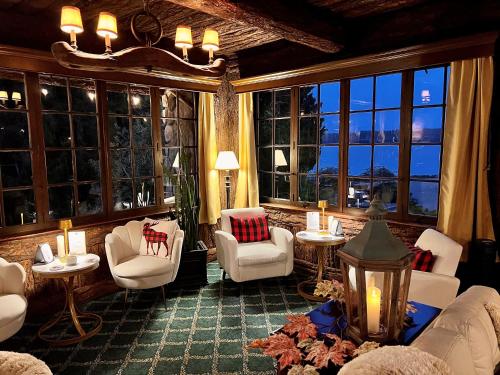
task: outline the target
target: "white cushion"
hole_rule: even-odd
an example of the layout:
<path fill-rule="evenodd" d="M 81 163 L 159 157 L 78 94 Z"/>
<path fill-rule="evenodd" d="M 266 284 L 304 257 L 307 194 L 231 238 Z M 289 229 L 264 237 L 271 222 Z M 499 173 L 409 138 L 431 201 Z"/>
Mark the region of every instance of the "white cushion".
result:
<path fill-rule="evenodd" d="M 238 245 L 237 253 L 238 251 L 237 260 L 239 266 L 247 266 L 271 263 L 286 261 L 286 253 L 275 245 L 270 241 L 261 241 L 263 242 L 243 243 Z"/>
<path fill-rule="evenodd" d="M 166 220 L 154 220 L 146 218 L 142 223 L 141 232 L 141 239 L 140 243 L 139 252 L 142 255 L 154 255 L 165 258 L 172 255 L 172 248 L 174 236 L 176 231 L 179 227 L 177 221 L 177 220 L 168 221 Z M 167 247 L 165 247 L 165 243 L 159 242 L 148 242 L 144 236 L 142 230 L 147 223 L 151 225 L 150 229 L 160 233 L 166 234 L 167 239 L 166 242 Z"/>
<path fill-rule="evenodd" d="M 174 265 L 168 258 L 163 258 L 155 256 L 137 255 L 129 258 L 114 267 L 113 271 L 115 275 L 125 278 L 137 278 L 157 276 L 166 274 L 172 272 Z"/>
<path fill-rule="evenodd" d="M 23 317 L 26 311 L 27 306 L 27 302 L 24 296 L 19 295 L 15 294 L 5 294 L 0 296 L 0 328 L 8 324 L 13 320 Z"/>

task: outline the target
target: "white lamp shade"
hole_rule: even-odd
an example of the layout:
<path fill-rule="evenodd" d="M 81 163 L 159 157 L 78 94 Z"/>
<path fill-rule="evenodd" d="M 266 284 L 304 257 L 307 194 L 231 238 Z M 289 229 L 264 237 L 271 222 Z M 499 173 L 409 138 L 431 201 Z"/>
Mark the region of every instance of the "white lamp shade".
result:
<path fill-rule="evenodd" d="M 80 10 L 79 8 L 72 6 L 63 6 L 61 10 L 61 14 L 60 27 L 63 32 L 68 33 L 74 32 L 75 33 L 80 33 L 84 31 L 82 21 Z"/>
<path fill-rule="evenodd" d="M 283 150 L 281 150 L 277 149 L 279 150 L 275 150 L 275 167 L 287 166 L 288 164 L 285 157 Z"/>
<path fill-rule="evenodd" d="M 108 12 L 100 12 L 99 15 L 98 24 L 96 32 L 99 36 L 104 37 L 109 36 L 110 39 L 115 39 L 118 37 L 117 26 L 117 21 L 115 15 Z"/>
<path fill-rule="evenodd" d="M 209 28 L 207 28 L 204 33 L 202 45 L 203 50 L 208 50 L 217 51 L 219 48 L 219 35 L 217 31 L 213 29 Z"/>
<path fill-rule="evenodd" d="M 8 95 L 7 91 L 0 91 L 0 100 L 8 100 Z"/>
<path fill-rule="evenodd" d="M 176 155 L 172 165 L 173 168 L 177 168 L 178 169 L 180 165 L 179 164 L 179 151 Z"/>
<path fill-rule="evenodd" d="M 191 32 L 191 27 L 189 26 L 179 25 L 176 30 L 175 42 L 175 46 L 179 48 L 189 48 L 193 47 L 192 37 Z"/>
<path fill-rule="evenodd" d="M 220 151 L 217 158 L 215 165 L 215 169 L 218 170 L 235 170 L 240 168 L 239 165 L 238 161 L 233 151 Z"/>
<path fill-rule="evenodd" d="M 12 100 L 15 101 L 20 101 L 22 98 L 20 92 L 13 92 L 12 95 Z"/>

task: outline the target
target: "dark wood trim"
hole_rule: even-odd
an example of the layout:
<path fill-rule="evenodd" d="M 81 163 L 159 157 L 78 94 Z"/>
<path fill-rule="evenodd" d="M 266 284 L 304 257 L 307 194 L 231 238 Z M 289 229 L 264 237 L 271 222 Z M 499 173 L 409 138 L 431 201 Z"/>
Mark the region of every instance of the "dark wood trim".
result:
<path fill-rule="evenodd" d="M 412 123 L 412 110 L 413 90 L 404 90 L 405 87 L 413 88 L 413 71 L 409 70 L 403 71 L 402 80 L 402 92 L 400 118 L 400 139 L 399 162 L 398 195 L 398 212 L 400 212 L 402 220 L 406 221 L 410 220 L 408 215 L 409 199 L 409 184 L 410 162 Z"/>
<path fill-rule="evenodd" d="M 291 90 L 290 124 L 291 128 L 290 141 L 291 141 L 290 150 L 290 202 L 298 201 L 299 187 L 298 162 L 298 155 L 299 121 L 299 88 L 294 86 Z"/>
<path fill-rule="evenodd" d="M 163 206 L 163 166 L 162 145 L 161 122 L 160 118 L 161 114 L 160 103 L 160 90 L 157 86 L 150 89 L 151 112 L 152 130 L 152 138 L 154 149 L 153 151 L 154 159 L 155 189 L 156 193 L 155 197 L 157 206 Z"/>
<path fill-rule="evenodd" d="M 377 74 L 448 63 L 452 61 L 476 57 L 493 55 L 495 42 L 498 36 L 498 32 L 492 32 L 461 38 L 451 39 L 446 41 L 414 46 L 391 51 L 330 62 L 299 69 L 230 81 L 236 90 L 236 93 L 240 93 L 288 86 L 308 84 L 367 75 Z"/>
<path fill-rule="evenodd" d="M 101 154 L 101 166 L 102 170 L 101 175 L 101 190 L 103 205 L 103 211 L 106 216 L 110 215 L 112 212 L 112 195 L 111 166 L 111 161 L 108 147 L 109 141 L 107 107 L 106 93 L 106 83 L 101 80 L 96 80 L 96 98 L 98 105 L 98 115 L 100 143 L 99 145 Z"/>
<path fill-rule="evenodd" d="M 348 156 L 349 134 L 349 108 L 350 86 L 350 80 L 346 79 L 342 79 L 340 89 L 340 122 L 339 147 L 340 151 L 339 160 L 339 170 L 338 193 L 338 211 L 343 213 L 347 203 L 348 181 Z"/>

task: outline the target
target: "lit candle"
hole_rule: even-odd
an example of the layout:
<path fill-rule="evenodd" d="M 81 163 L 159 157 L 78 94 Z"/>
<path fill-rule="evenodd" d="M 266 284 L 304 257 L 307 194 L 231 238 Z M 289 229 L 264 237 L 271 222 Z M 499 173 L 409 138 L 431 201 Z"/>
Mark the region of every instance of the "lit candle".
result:
<path fill-rule="evenodd" d="M 24 215 L 22 212 L 20 215 L 21 221 L 21 225 L 24 225 Z"/>
<path fill-rule="evenodd" d="M 379 333 L 380 318 L 381 296 L 381 290 L 374 286 L 369 286 L 367 289 L 367 324 L 369 333 Z"/>
<path fill-rule="evenodd" d="M 56 238 L 57 245 L 57 249 L 58 257 L 60 258 L 64 258 L 66 254 L 65 250 L 64 237 L 63 235 L 57 235 Z"/>

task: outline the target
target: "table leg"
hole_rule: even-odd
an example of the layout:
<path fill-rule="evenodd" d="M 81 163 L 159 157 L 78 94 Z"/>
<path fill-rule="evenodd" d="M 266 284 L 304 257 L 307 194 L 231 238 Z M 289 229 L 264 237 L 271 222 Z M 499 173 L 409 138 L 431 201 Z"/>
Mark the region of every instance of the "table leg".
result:
<path fill-rule="evenodd" d="M 323 281 L 324 265 L 324 261 L 325 247 L 319 246 L 316 248 L 318 260 L 317 269 L 317 273 L 311 279 L 300 282 L 297 286 L 297 290 L 299 295 L 308 300 L 318 302 L 323 302 L 327 300 L 327 298 L 318 296 L 308 292 L 304 289 L 314 290 L 316 286 L 319 282 Z"/>
<path fill-rule="evenodd" d="M 317 283 L 319 283 L 323 281 L 324 261 L 324 247 L 319 247 L 317 250 L 318 256 L 318 260 L 317 279 Z"/>

